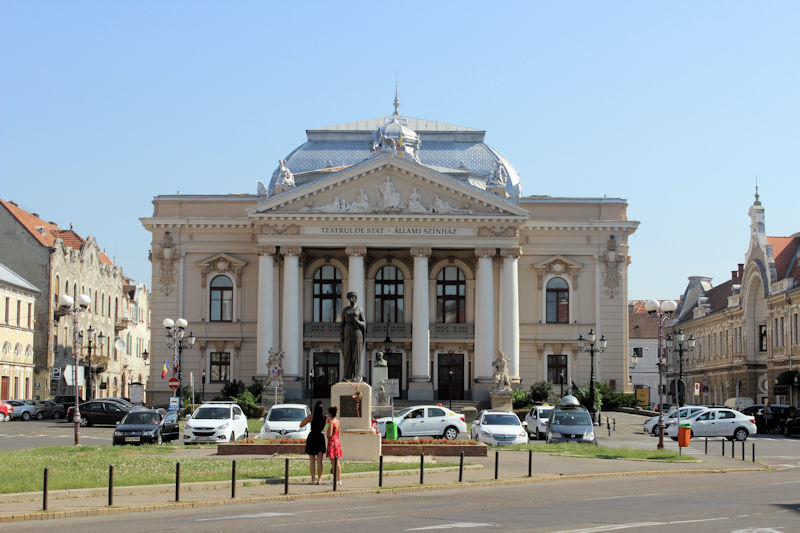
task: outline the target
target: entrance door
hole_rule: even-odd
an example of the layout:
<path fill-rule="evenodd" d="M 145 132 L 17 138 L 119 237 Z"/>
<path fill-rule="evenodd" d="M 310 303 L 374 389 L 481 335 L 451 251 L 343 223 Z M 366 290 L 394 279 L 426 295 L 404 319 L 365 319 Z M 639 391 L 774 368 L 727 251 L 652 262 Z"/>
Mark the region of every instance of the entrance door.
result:
<path fill-rule="evenodd" d="M 339 354 L 335 352 L 319 352 L 314 354 L 314 380 L 312 394 L 315 398 L 330 398 L 330 390 L 332 385 L 340 381 L 339 376 Z"/>
<path fill-rule="evenodd" d="M 2 376 L 2 379 L 0 387 L 0 400 L 9 400 L 9 376 Z"/>
<path fill-rule="evenodd" d="M 398 384 L 399 392 L 401 399 L 403 396 L 404 384 L 402 378 L 402 353 L 389 353 L 386 358 L 387 362 L 388 379 L 396 379 Z"/>
<path fill-rule="evenodd" d="M 464 354 L 438 354 L 438 400 L 463 400 L 464 396 Z"/>

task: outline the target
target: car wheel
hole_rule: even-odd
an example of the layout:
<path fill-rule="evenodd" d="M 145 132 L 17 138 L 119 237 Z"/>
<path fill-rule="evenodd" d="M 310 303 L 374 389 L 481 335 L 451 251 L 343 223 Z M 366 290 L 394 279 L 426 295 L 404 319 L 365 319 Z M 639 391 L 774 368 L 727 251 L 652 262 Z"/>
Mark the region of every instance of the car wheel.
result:
<path fill-rule="evenodd" d="M 161 445 L 163 442 L 162 438 L 162 434 L 159 432 L 158 432 L 155 438 L 155 444 L 157 445 Z"/>
<path fill-rule="evenodd" d="M 55 419 L 60 419 L 61 417 L 61 416 L 60 412 L 56 411 L 55 413 L 54 411 L 52 418 Z"/>
<path fill-rule="evenodd" d="M 457 439 L 459 433 L 457 428 L 453 426 L 448 426 L 444 431 L 442 436 L 446 439 L 449 440 L 453 440 Z"/>
<path fill-rule="evenodd" d="M 748 431 L 744 428 L 737 428 L 734 433 L 733 438 L 738 441 L 744 441 L 747 439 L 748 435 Z"/>
<path fill-rule="evenodd" d="M 21 416 L 22 420 L 27 421 L 29 421 L 31 417 L 30 413 L 26 411 L 24 412 L 23 412 Z"/>
<path fill-rule="evenodd" d="M 80 426 L 86 427 L 87 426 L 91 425 L 88 420 L 87 418 L 83 417 L 80 420 Z"/>
<path fill-rule="evenodd" d="M 658 424 L 655 424 L 652 429 L 651 432 L 653 436 L 658 436 Z"/>
<path fill-rule="evenodd" d="M 44 416 L 42 412 L 41 411 L 36 414 L 36 419 L 39 420 L 43 420 Z"/>
<path fill-rule="evenodd" d="M 235 434 L 233 431 L 230 436 L 229 442 L 235 442 Z"/>
<path fill-rule="evenodd" d="M 244 439 L 250 438 L 249 437 L 249 431 L 250 430 L 246 429 L 244 435 Z"/>

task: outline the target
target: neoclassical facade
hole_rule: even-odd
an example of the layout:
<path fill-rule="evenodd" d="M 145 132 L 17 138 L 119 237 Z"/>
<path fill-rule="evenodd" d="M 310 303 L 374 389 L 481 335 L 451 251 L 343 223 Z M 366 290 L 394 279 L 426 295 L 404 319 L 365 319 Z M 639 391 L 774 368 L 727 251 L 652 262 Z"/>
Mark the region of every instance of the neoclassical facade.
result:
<path fill-rule="evenodd" d="M 2 263 L 0 263 L 0 310 L 2 317 L 0 324 L 0 400 L 33 398 L 36 387 L 34 380 L 34 336 L 36 299 L 41 291 Z"/>
<path fill-rule="evenodd" d="M 207 375 L 206 396 L 213 395 L 228 380 L 266 376 L 268 349 L 284 351 L 283 374 L 287 398 L 326 397 L 342 373 L 339 321 L 345 294 L 355 292 L 367 318 L 367 344 L 361 361 L 368 379 L 376 352 L 388 350 L 389 377 L 396 396 L 413 400 L 456 399 L 486 400 L 493 385 L 492 362 L 502 350 L 517 384 L 549 379 L 556 384 L 562 371 L 572 383 L 589 382 L 589 356 L 578 351 L 578 336 L 593 329 L 608 339 L 608 350 L 597 359 L 596 377 L 621 389 L 628 387 L 627 242 L 639 223 L 627 220 L 625 200 L 613 198 L 560 198 L 522 195 L 517 170 L 484 140 L 485 131 L 398 115 L 394 115 L 306 131 L 309 139 L 280 162 L 268 186 L 259 183 L 257 194 L 165 195 L 155 197 L 153 214 L 141 221 L 152 234 L 153 292 L 153 325 L 167 317 L 187 319 L 198 343 L 183 352 L 183 377 Z M 170 393 L 155 364 L 150 377 L 152 398 L 163 403 Z M 154 361 L 172 360 L 172 354 L 154 326 Z"/>
<path fill-rule="evenodd" d="M 800 405 L 800 340 L 800 233 L 785 237 L 766 236 L 765 210 L 756 193 L 755 201 L 749 209 L 750 237 L 745 259 L 724 283 L 712 287 L 711 278 L 698 276 L 691 277 L 678 308 L 673 330 L 682 329 L 686 336 L 695 335 L 696 348 L 684 356 L 684 380 L 687 386 L 687 400 L 691 403 L 720 403 L 729 398 L 746 396 L 756 402 L 788 403 Z M 700 385 L 700 397 L 692 396 L 695 382 Z M 679 367 L 671 360 L 671 369 Z"/>

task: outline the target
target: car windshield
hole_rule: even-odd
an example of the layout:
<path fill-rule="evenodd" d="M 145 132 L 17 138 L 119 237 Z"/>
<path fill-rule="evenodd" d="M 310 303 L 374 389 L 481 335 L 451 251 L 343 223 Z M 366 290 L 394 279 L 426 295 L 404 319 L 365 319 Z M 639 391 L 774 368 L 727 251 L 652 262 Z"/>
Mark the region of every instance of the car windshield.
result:
<path fill-rule="evenodd" d="M 268 421 L 277 422 L 288 422 L 301 421 L 305 418 L 306 414 L 304 409 L 296 408 L 274 408 L 270 410 L 267 419 Z"/>
<path fill-rule="evenodd" d="M 221 420 L 230 418 L 230 407 L 199 407 L 192 418 L 196 419 L 215 420 Z"/>
<path fill-rule="evenodd" d="M 157 424 L 160 418 L 157 412 L 153 411 L 137 411 L 128 413 L 122 421 L 121 424 Z"/>
<path fill-rule="evenodd" d="M 582 426 L 592 425 L 592 423 L 588 413 L 584 411 L 555 411 L 554 416 L 553 425 Z"/>
<path fill-rule="evenodd" d="M 405 417 L 407 414 L 411 412 L 413 408 L 406 408 L 394 415 L 394 417 L 401 418 Z"/>
<path fill-rule="evenodd" d="M 542 409 L 540 412 L 540 418 L 549 418 L 553 410 L 553 408 L 548 408 L 550 409 Z"/>
<path fill-rule="evenodd" d="M 516 426 L 520 425 L 520 421 L 516 415 L 506 414 L 486 414 L 483 423 L 487 425 L 512 425 Z"/>

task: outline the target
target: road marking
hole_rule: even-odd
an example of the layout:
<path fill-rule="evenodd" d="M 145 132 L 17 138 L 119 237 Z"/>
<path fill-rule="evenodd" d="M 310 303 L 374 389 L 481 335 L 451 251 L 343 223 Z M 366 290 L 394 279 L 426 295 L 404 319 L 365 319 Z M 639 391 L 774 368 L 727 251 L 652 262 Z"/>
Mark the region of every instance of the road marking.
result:
<path fill-rule="evenodd" d="M 605 500 L 624 499 L 628 499 L 636 497 L 648 497 L 663 496 L 665 493 L 650 493 L 646 494 L 626 495 L 604 497 L 590 498 L 582 501 L 596 501 Z"/>
<path fill-rule="evenodd" d="M 204 518 L 195 519 L 196 522 L 217 521 L 238 519 L 259 518 L 267 517 L 288 516 L 294 516 L 295 513 L 266 512 L 265 512 L 263 513 L 252 514 L 244 515 L 233 515 L 220 517 Z"/>
<path fill-rule="evenodd" d="M 589 528 L 566 530 L 560 531 L 556 533 L 592 533 L 627 529 L 669 525 L 706 522 L 728 520 L 730 517 L 720 517 L 716 518 L 712 518 L 689 520 L 658 522 L 644 522 L 606 525 Z"/>
<path fill-rule="evenodd" d="M 769 483 L 769 485 L 779 485 L 792 484 L 796 484 L 800 483 L 800 481 L 787 481 L 785 482 L 777 482 Z"/>
<path fill-rule="evenodd" d="M 452 529 L 466 528 L 489 527 L 496 527 L 500 524 L 488 523 L 455 522 L 456 523 L 431 526 L 408 529 L 404 531 L 418 531 L 429 530 Z"/>

